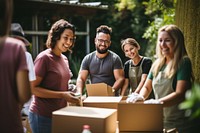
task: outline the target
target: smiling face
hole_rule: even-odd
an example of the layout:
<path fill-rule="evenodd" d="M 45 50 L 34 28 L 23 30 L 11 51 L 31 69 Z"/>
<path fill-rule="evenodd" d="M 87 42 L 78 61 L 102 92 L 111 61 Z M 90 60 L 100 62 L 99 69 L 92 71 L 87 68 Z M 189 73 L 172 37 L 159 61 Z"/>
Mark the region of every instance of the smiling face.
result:
<path fill-rule="evenodd" d="M 58 39 L 56 45 L 54 49 L 56 49 L 57 53 L 61 53 L 60 54 L 67 51 L 73 44 L 74 40 L 74 35 L 73 31 L 69 29 L 65 29 L 61 35 L 59 41 Z"/>
<path fill-rule="evenodd" d="M 98 33 L 95 39 L 95 44 L 97 52 L 101 54 L 105 54 L 108 50 L 110 46 L 111 42 L 110 39 L 110 35 L 108 34 L 106 34 L 102 32 L 101 32 L 99 33 Z"/>
<path fill-rule="evenodd" d="M 139 49 L 136 47 L 128 43 L 124 45 L 124 50 L 125 56 L 131 59 L 133 59 L 139 55 L 138 52 Z"/>
<path fill-rule="evenodd" d="M 170 59 L 174 57 L 174 41 L 170 35 L 165 31 L 163 31 L 159 33 L 158 38 L 158 42 L 161 52 L 161 54 L 167 58 L 168 59 Z"/>

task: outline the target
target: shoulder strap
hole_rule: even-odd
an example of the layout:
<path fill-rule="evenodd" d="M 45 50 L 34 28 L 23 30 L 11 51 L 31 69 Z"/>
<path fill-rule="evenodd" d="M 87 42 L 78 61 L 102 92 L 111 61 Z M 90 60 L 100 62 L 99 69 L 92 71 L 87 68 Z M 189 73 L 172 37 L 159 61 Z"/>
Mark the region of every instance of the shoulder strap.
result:
<path fill-rule="evenodd" d="M 143 57 L 142 61 L 140 65 L 141 66 L 146 58 L 147 57 Z"/>

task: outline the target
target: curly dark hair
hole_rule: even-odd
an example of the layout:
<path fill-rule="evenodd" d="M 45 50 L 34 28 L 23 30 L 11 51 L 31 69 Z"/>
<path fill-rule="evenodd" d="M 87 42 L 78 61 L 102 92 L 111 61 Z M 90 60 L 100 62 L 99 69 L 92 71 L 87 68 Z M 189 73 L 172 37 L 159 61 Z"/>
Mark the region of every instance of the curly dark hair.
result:
<path fill-rule="evenodd" d="M 107 34 L 111 35 L 112 31 L 112 28 L 105 25 L 103 25 L 99 26 L 96 30 L 97 34 L 101 32 Z"/>
<path fill-rule="evenodd" d="M 52 26 L 48 34 L 48 37 L 46 43 L 47 48 L 55 49 L 53 48 L 55 47 L 57 40 L 59 40 L 61 36 L 61 35 L 64 31 L 65 29 L 69 29 L 73 31 L 74 35 L 74 39 L 73 43 L 69 49 L 70 52 L 73 47 L 75 42 L 75 29 L 74 25 L 73 25 L 67 21 L 63 19 L 59 19 L 61 20 L 56 21 Z"/>

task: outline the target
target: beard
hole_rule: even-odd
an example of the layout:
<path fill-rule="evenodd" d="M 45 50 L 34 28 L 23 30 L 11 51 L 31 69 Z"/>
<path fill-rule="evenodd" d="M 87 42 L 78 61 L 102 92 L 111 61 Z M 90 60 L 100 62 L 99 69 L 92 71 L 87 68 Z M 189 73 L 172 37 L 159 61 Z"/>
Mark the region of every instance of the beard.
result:
<path fill-rule="evenodd" d="M 108 48 L 102 50 L 97 47 L 96 48 L 96 49 L 98 53 L 103 54 L 107 53 L 108 49 Z"/>

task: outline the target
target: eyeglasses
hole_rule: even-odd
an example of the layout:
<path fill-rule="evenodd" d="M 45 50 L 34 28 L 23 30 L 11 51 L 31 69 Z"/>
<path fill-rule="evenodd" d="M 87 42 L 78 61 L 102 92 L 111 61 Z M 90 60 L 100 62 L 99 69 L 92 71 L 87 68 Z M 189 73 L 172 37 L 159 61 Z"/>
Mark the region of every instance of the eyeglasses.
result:
<path fill-rule="evenodd" d="M 106 45 L 110 43 L 110 41 L 108 40 L 98 39 L 96 40 L 100 43 L 105 43 Z"/>

